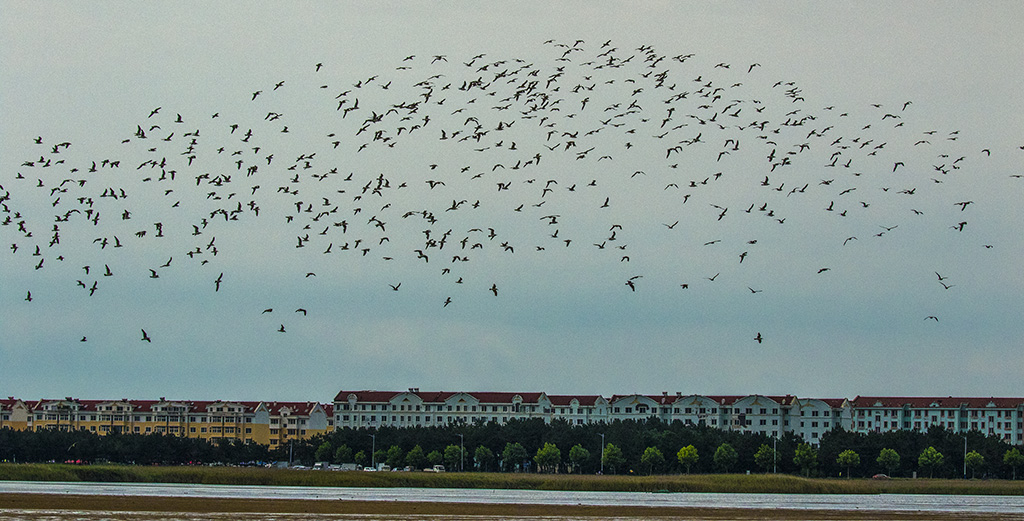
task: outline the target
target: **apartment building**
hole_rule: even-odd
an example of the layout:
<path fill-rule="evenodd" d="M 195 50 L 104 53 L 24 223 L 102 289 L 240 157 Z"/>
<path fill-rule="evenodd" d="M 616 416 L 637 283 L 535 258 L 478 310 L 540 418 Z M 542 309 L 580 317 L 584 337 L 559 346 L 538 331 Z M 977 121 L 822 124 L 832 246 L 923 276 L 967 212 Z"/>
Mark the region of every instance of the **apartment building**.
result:
<path fill-rule="evenodd" d="M 179 401 L 162 398 L 158 400 L 86 400 L 67 397 L 63 399 L 41 400 L 27 404 L 12 398 L 3 402 L 1 417 L 10 416 L 4 426 L 21 430 L 85 430 L 99 434 L 120 433 L 143 434 L 157 433 L 215 441 L 223 439 L 274 446 L 295 439 L 303 439 L 333 430 L 332 405 L 313 402 L 266 402 L 217 400 L 211 401 Z"/>
<path fill-rule="evenodd" d="M 1012 444 L 1021 444 L 1024 439 L 1024 398 L 932 397 L 884 397 L 858 396 L 846 404 L 851 414 L 851 430 L 858 432 L 882 432 L 902 430 L 925 432 L 932 426 L 940 426 L 952 432 L 963 432 L 976 431 L 992 436 L 997 436 Z"/>
<path fill-rule="evenodd" d="M 12 397 L 0 400 L 0 427 L 21 430 L 84 430 L 97 433 L 159 433 L 214 441 L 224 439 L 275 447 L 342 428 L 419 427 L 462 425 L 538 418 L 549 423 L 558 419 L 576 425 L 652 419 L 772 436 L 793 433 L 814 445 L 830 430 L 841 429 L 864 433 L 908 430 L 923 432 L 938 425 L 952 432 L 977 432 L 998 437 L 1014 445 L 1024 443 L 1024 398 L 912 397 L 801 398 L 791 395 L 702 395 L 677 393 L 612 395 L 609 399 L 598 395 L 552 395 L 542 392 L 506 392 L 422 391 L 412 387 L 406 391 L 340 390 L 333 403 L 217 400 L 211 401 L 171 400 L 88 400 L 69 398 L 28 402 Z"/>
<path fill-rule="evenodd" d="M 9 428 L 17 430 L 23 430 L 27 429 L 29 412 L 28 414 L 28 408 L 23 401 L 9 396 L 7 399 L 0 399 L 0 428 Z"/>
<path fill-rule="evenodd" d="M 721 396 L 683 395 L 679 393 L 613 395 L 608 399 L 594 395 L 551 395 L 541 392 L 520 393 L 506 392 L 421 392 L 414 387 L 404 391 L 341 391 L 334 399 L 334 422 L 339 428 L 422 427 L 494 422 L 503 424 L 513 419 L 541 418 L 546 422 L 563 420 L 575 425 L 610 422 L 617 420 L 644 420 L 655 418 L 665 422 L 679 421 L 691 425 L 705 425 L 726 430 L 780 436 L 786 432 L 795 432 L 811 443 L 816 443 L 824 433 L 836 427 L 849 427 L 849 415 L 844 408 L 846 399 L 800 399 L 792 395 L 776 396 L 751 395 Z"/>

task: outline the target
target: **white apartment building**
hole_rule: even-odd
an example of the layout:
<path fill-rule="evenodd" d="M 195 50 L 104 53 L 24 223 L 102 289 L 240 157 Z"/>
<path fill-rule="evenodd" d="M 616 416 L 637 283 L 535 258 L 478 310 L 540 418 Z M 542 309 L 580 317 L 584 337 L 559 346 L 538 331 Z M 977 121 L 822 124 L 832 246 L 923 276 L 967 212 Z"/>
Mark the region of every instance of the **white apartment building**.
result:
<path fill-rule="evenodd" d="M 925 432 L 932 426 L 940 426 L 952 432 L 966 432 L 975 431 L 992 436 L 997 436 L 1009 443 L 1017 445 L 1024 441 L 1024 398 L 918 397 L 869 397 L 859 396 L 847 402 L 847 407 L 851 413 L 851 430 L 858 432 L 882 432 L 902 430 Z"/>
<path fill-rule="evenodd" d="M 787 432 L 794 432 L 815 445 L 825 432 L 835 427 L 848 428 L 850 416 L 844 399 L 800 399 L 790 395 L 778 396 L 748 395 L 726 396 L 685 395 L 681 393 L 653 395 L 615 395 L 607 399 L 596 395 L 551 395 L 541 392 L 425 392 L 412 388 L 405 391 L 341 391 L 334 399 L 335 428 L 422 427 L 495 422 L 502 425 L 513 419 L 541 418 L 546 422 L 563 420 L 575 425 L 611 422 L 617 420 L 646 420 L 655 418 L 668 423 L 679 421 L 689 425 L 703 425 L 726 430 L 780 436 Z"/>

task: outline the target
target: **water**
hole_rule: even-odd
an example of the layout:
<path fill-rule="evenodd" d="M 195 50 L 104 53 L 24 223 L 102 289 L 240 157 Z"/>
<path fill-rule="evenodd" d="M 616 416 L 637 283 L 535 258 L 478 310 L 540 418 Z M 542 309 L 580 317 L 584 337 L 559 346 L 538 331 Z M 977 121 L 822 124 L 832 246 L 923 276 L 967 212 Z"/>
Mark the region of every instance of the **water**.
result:
<path fill-rule="evenodd" d="M 564 491 L 410 488 L 289 487 L 179 484 L 145 484 L 0 481 L 0 493 L 32 493 L 84 495 L 326 500 L 423 502 L 532 505 L 674 507 L 807 510 L 858 512 L 895 512 L 987 514 L 1001 517 L 1024 518 L 1024 497 L 1012 496 L 917 495 L 903 494 L 866 495 L 691 493 L 580 492 Z M 0 521 L 30 518 L 40 520 L 169 520 L 218 519 L 230 520 L 241 519 L 238 514 L 147 513 L 0 510 Z M 513 517 L 430 515 L 410 516 L 317 514 L 315 519 L 411 519 L 436 521 L 509 519 Z M 270 520 L 312 519 L 308 514 L 245 514 L 243 519 Z M 558 516 L 550 518 L 565 521 L 578 518 Z"/>

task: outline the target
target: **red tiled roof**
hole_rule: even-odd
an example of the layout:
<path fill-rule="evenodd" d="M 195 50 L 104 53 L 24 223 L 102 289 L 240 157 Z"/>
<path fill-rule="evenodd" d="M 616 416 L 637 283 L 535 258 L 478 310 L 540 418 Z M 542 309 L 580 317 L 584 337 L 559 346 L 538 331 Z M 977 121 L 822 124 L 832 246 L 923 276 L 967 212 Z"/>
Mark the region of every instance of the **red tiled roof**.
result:
<path fill-rule="evenodd" d="M 539 392 L 524 392 L 520 393 L 514 392 L 466 392 L 475 398 L 481 403 L 485 403 L 492 404 L 496 403 L 503 404 L 509 404 L 513 403 L 513 399 L 518 396 L 522 399 L 522 403 L 538 403 L 540 398 L 545 393 Z"/>
<path fill-rule="evenodd" d="M 355 394 L 358 402 L 377 402 L 375 403 L 387 402 L 394 396 L 400 393 L 396 391 L 384 391 L 363 390 L 359 391 L 340 391 L 336 396 L 334 401 L 348 401 L 348 396 L 354 394 Z"/>
<path fill-rule="evenodd" d="M 424 403 L 442 403 L 457 394 L 465 394 L 473 397 L 481 403 L 495 404 L 511 404 L 515 396 L 520 396 L 523 403 L 537 403 L 544 393 L 540 392 L 461 392 L 439 391 L 424 392 L 416 391 L 378 391 L 365 390 L 361 391 L 341 391 L 335 396 L 335 401 L 347 402 L 349 395 L 356 395 L 357 402 L 366 403 L 386 403 L 399 394 L 409 393 L 418 396 Z"/>
<path fill-rule="evenodd" d="M 289 415 L 304 416 L 309 416 L 319 404 L 316 402 L 262 402 L 268 409 L 271 415 L 280 415 L 282 409 L 286 408 L 290 409 Z"/>
<path fill-rule="evenodd" d="M 547 397 L 553 406 L 568 406 L 574 398 L 576 399 L 581 406 L 594 406 L 598 399 L 604 398 L 598 395 L 597 395 L 548 395 Z"/>
<path fill-rule="evenodd" d="M 1024 398 L 1001 398 L 993 397 L 987 398 L 975 397 L 872 397 L 858 396 L 849 402 L 854 408 L 869 408 L 873 407 L 900 408 L 907 406 L 914 408 L 930 408 L 934 403 L 936 408 L 959 408 L 963 406 L 971 408 L 984 408 L 991 405 L 997 408 L 1014 408 L 1024 405 Z"/>
<path fill-rule="evenodd" d="M 6 399 L 0 399 L 0 408 L 8 410 L 18 403 L 22 401 L 13 397 L 10 397 Z"/>

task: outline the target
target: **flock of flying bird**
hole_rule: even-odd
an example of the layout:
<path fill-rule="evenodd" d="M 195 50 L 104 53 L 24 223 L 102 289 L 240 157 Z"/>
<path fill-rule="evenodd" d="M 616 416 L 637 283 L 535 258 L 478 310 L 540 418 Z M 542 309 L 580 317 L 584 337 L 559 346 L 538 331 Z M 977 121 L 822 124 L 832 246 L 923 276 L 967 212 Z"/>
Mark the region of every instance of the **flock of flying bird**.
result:
<path fill-rule="evenodd" d="M 310 285 L 350 279 L 361 270 L 396 274 L 382 291 L 405 292 L 412 286 L 437 291 L 436 305 L 446 308 L 475 293 L 498 299 L 511 274 L 559 264 L 566 270 L 610 270 L 617 279 L 595 278 L 595 285 L 614 284 L 633 294 L 655 279 L 671 279 L 680 292 L 731 285 L 756 296 L 766 291 L 763 283 L 743 279 L 743 271 L 794 226 L 817 226 L 835 250 L 901 233 L 903 222 L 929 218 L 971 247 L 994 247 L 969 241 L 974 202 L 944 188 L 949 180 L 996 151 L 961 151 L 958 130 L 937 130 L 912 124 L 912 101 L 846 109 L 809 101 L 796 83 L 769 79 L 760 63 L 700 65 L 693 54 L 665 55 L 646 45 L 624 49 L 610 42 L 544 42 L 536 60 L 488 56 L 408 55 L 387 72 L 345 81 L 329 75 L 330 63 L 315 63 L 301 76 L 256 86 L 228 111 L 200 115 L 162 105 L 149 108 L 102 152 L 78 150 L 68 141 L 41 136 L 26 140 L 26 156 L 0 180 L 0 232 L 9 244 L 5 265 L 39 274 L 58 269 L 68 288 L 91 298 L 118 277 L 151 278 L 182 277 L 218 294 L 238 279 L 236 261 L 256 252 L 284 278 L 295 277 Z M 713 273 L 659 272 L 660 245 L 687 253 L 679 264 L 698 266 L 710 256 L 723 266 Z M 252 314 L 274 316 L 276 303 L 263 303 Z M 826 277 L 832 266 L 818 264 L 808 275 Z M 957 285 L 936 271 L 937 283 L 947 291 Z M 27 304 L 40 300 L 28 286 L 22 294 Z M 277 251 L 242 246 L 247 238 Z M 284 322 L 275 319 L 272 331 L 287 332 Z M 141 341 L 157 339 L 141 327 Z M 306 317 L 306 305 L 288 316 Z M 757 344 L 765 338 L 752 327 Z"/>

